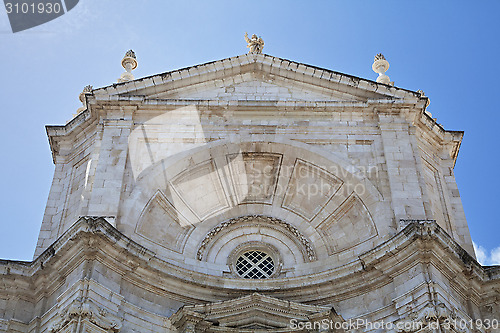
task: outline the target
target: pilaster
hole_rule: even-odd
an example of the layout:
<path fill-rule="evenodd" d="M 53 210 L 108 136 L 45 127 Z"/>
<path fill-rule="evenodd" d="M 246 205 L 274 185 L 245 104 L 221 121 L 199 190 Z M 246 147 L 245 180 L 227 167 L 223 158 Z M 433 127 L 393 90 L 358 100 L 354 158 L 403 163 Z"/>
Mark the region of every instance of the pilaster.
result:
<path fill-rule="evenodd" d="M 38 257 L 59 235 L 60 226 L 63 225 L 63 220 L 65 203 L 69 186 L 68 171 L 69 166 L 65 163 L 64 158 L 59 155 L 54 159 L 55 167 L 53 179 L 46 206 L 34 255 L 34 258 Z"/>
<path fill-rule="evenodd" d="M 426 214 L 423 202 L 422 192 L 420 186 L 417 167 L 415 159 L 415 153 L 411 141 L 410 127 L 408 123 L 404 122 L 394 122 L 399 119 L 393 115 L 385 114 L 379 114 L 379 126 L 380 128 L 391 193 L 391 203 L 394 214 L 397 221 L 404 219 L 426 219 Z"/>
<path fill-rule="evenodd" d="M 106 110 L 108 117 L 102 120 L 102 125 L 103 129 L 98 160 L 96 161 L 95 172 L 88 208 L 88 215 L 93 216 L 99 216 L 116 217 L 118 212 L 125 168 L 128 155 L 128 140 L 133 124 L 132 115 L 136 108 L 128 106 Z"/>

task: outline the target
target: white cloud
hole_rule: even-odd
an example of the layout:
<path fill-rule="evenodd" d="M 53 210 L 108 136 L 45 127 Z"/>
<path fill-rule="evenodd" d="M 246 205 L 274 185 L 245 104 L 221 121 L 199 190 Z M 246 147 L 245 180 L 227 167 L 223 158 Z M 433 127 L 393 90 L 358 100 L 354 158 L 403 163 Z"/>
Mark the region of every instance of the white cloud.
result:
<path fill-rule="evenodd" d="M 500 247 L 497 247 L 491 251 L 491 264 L 494 265 L 500 265 Z"/>
<path fill-rule="evenodd" d="M 476 254 L 477 260 L 481 265 L 500 265 L 500 246 L 495 248 L 488 253 L 487 248 L 486 250 L 483 246 L 476 244 L 473 240 L 473 246 Z"/>
<path fill-rule="evenodd" d="M 477 261 L 482 265 L 486 265 L 487 255 L 486 256 L 486 251 L 484 247 L 477 245 L 473 240 L 473 245 L 475 253 L 476 253 Z"/>

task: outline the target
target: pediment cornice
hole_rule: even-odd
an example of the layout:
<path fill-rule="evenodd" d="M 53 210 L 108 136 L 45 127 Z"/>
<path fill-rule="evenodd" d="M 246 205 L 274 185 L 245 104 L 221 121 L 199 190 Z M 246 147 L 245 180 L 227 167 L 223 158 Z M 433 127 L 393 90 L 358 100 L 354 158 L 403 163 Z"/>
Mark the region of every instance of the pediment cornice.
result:
<path fill-rule="evenodd" d="M 428 99 L 419 93 L 346 74 L 265 54 L 246 54 L 171 71 L 108 86 L 94 90 L 94 96 L 145 96 L 151 99 L 157 99 L 168 98 L 170 92 L 208 82 L 216 84 L 225 79 L 240 76 L 250 72 L 256 80 L 267 81 L 271 78 L 280 82 L 287 86 L 300 85 L 305 89 L 328 90 L 331 94 L 331 100 L 341 100 L 366 101 L 370 99 L 403 99 L 415 102 L 421 99 Z"/>
<path fill-rule="evenodd" d="M 190 324 L 197 332 L 201 327 L 207 332 L 217 332 L 221 327 L 225 328 L 224 332 L 245 332 L 246 328 L 251 333 L 255 330 L 265 332 L 290 332 L 294 331 L 291 324 L 302 322 L 319 322 L 326 320 L 332 323 L 343 322 L 343 318 L 335 312 L 333 308 L 321 306 L 316 306 L 287 301 L 257 293 L 248 295 L 226 301 L 183 307 L 176 312 L 170 319 L 179 332 L 186 332 Z"/>
<path fill-rule="evenodd" d="M 201 108 L 229 108 L 233 111 L 262 109 L 272 113 L 275 109 L 298 110 L 318 110 L 328 112 L 339 112 L 400 113 L 402 109 L 411 111 L 410 120 L 422 118 L 423 130 L 435 132 L 439 140 L 449 133 L 437 125 L 431 128 L 427 122 L 433 120 L 423 111 L 428 103 L 427 97 L 420 93 L 326 69 L 264 54 L 245 54 L 120 83 L 96 89 L 84 95 L 86 108 L 65 125 L 47 126 L 46 128 L 54 158 L 59 154 L 59 147 L 65 145 L 64 141 L 70 141 L 84 131 L 91 133 L 97 124 L 108 117 L 108 111 L 118 109 L 130 108 L 144 112 L 158 112 L 185 106 L 195 106 Z M 310 112 L 311 117 L 317 117 L 322 112 Z M 246 94 L 256 88 L 256 95 Z M 457 151 L 455 144 L 451 150 Z"/>

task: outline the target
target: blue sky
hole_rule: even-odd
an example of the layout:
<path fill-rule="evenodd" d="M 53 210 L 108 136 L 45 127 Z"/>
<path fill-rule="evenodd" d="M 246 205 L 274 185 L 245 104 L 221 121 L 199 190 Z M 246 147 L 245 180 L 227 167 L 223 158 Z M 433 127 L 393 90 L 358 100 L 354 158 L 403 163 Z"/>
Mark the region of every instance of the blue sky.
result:
<path fill-rule="evenodd" d="M 44 128 L 45 124 L 64 124 L 80 106 L 78 95 L 87 83 L 99 88 L 115 82 L 123 70 L 120 65 L 124 52 L 132 47 L 136 53 L 140 64 L 134 75 L 140 77 L 246 53 L 247 49 L 243 37 L 244 32 L 260 34 L 266 43 L 264 53 L 374 80 L 377 75 L 371 70 L 374 54 L 382 52 L 391 64 L 388 74 L 396 86 L 413 90 L 422 89 L 431 100 L 429 110 L 447 130 L 464 130 L 465 134 L 455 172 L 472 237 L 479 248 L 479 257 L 484 264 L 500 263 L 500 225 L 497 211 L 500 183 L 496 167 L 499 163 L 499 149 L 496 143 L 500 113 L 496 98 L 500 73 L 498 35 L 500 31 L 500 1 L 257 1 L 247 2 L 237 1 L 82 0 L 74 9 L 56 20 L 23 32 L 12 34 L 5 10 L 0 9 L 0 63 L 2 67 L 0 85 L 0 110 L 2 117 L 1 143 L 2 147 L 0 209 L 2 213 L 0 241 L 0 258 L 30 260 L 33 254 L 53 173 L 53 166 Z"/>

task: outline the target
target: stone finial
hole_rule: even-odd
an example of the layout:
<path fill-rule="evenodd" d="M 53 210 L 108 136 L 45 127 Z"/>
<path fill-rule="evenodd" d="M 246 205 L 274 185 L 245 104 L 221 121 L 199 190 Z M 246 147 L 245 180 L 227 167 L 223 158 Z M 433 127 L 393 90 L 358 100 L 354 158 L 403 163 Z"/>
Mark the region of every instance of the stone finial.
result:
<path fill-rule="evenodd" d="M 429 97 L 426 96 L 424 92 L 425 91 L 418 89 L 420 90 L 415 91 L 420 94 L 421 98 L 422 97 L 428 98 L 427 99 L 426 107 L 427 107 L 430 105 L 430 101 Z M 431 113 L 427 111 L 429 114 Z"/>
<path fill-rule="evenodd" d="M 125 72 L 121 74 L 120 78 L 118 80 L 119 83 L 134 80 L 134 77 L 132 73 L 131 74 L 132 70 L 136 69 L 138 64 L 136 56 L 134 51 L 132 50 L 128 50 L 125 55 L 121 62 L 122 66 L 125 70 Z"/>
<path fill-rule="evenodd" d="M 247 43 L 247 48 L 249 48 L 249 52 L 247 53 L 261 54 L 264 46 L 264 42 L 261 37 L 257 37 L 257 35 L 253 34 L 251 38 L 248 38 L 248 35 L 246 31 L 244 36 Z"/>
<path fill-rule="evenodd" d="M 374 59 L 374 61 L 381 60 L 386 60 L 383 54 L 381 53 L 380 53 L 376 55 Z"/>
<path fill-rule="evenodd" d="M 91 85 L 87 85 L 87 87 L 86 85 L 81 93 L 80 92 L 79 98 L 82 103 L 85 103 L 85 95 L 89 95 L 93 94 L 93 86 Z"/>
<path fill-rule="evenodd" d="M 79 107 L 73 115 L 73 117 L 74 117 L 79 114 L 83 111 L 87 109 L 86 100 L 85 96 L 92 95 L 93 93 L 93 86 L 91 85 L 86 85 L 83 90 L 79 95 L 79 100 L 81 101 L 82 105 L 83 106 Z"/>
<path fill-rule="evenodd" d="M 391 84 L 390 79 L 385 73 L 389 68 L 389 64 L 388 62 L 383 55 L 383 54 L 380 53 L 375 56 L 373 65 L 372 66 L 373 71 L 379 74 L 379 75 L 376 80 L 376 82 L 386 84 Z"/>
<path fill-rule="evenodd" d="M 134 51 L 132 50 L 128 50 L 125 55 L 124 58 L 124 59 L 128 57 L 131 58 L 136 59 L 136 56 Z M 123 61 L 122 62 L 123 64 Z"/>

